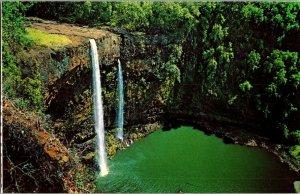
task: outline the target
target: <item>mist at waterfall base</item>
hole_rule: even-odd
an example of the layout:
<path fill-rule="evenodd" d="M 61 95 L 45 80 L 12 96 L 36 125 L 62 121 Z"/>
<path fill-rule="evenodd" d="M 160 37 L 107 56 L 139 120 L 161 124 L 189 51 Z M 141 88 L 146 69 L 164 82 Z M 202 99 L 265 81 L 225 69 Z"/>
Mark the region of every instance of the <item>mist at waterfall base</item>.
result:
<path fill-rule="evenodd" d="M 118 103 L 117 120 L 117 130 L 116 137 L 121 140 L 123 140 L 123 126 L 124 120 L 123 116 L 124 98 L 123 84 L 123 80 L 122 69 L 120 60 L 118 60 Z"/>
<path fill-rule="evenodd" d="M 100 176 L 105 176 L 108 174 L 107 157 L 105 147 L 105 135 L 104 128 L 103 107 L 101 94 L 102 92 L 101 85 L 101 81 L 98 56 L 97 47 L 96 43 L 94 39 L 90 39 L 91 50 L 91 54 L 93 78 L 93 95 L 94 113 L 94 117 L 95 129 L 97 136 L 97 144 L 98 162 L 100 169 Z"/>
<path fill-rule="evenodd" d="M 293 180 L 299 180 L 299 175 L 289 170 L 287 166 L 283 164 L 272 154 L 262 149 L 243 146 L 232 144 L 224 144 L 222 140 L 214 136 L 207 136 L 203 132 L 191 127 L 181 127 L 167 131 L 157 131 L 131 145 L 128 149 L 120 150 L 113 159 L 109 161 L 110 171 L 108 176 L 98 178 L 97 183 L 97 192 L 126 192 L 131 193 L 138 192 L 167 192 L 171 193 L 182 192 L 290 192 L 294 192 L 293 185 Z"/>

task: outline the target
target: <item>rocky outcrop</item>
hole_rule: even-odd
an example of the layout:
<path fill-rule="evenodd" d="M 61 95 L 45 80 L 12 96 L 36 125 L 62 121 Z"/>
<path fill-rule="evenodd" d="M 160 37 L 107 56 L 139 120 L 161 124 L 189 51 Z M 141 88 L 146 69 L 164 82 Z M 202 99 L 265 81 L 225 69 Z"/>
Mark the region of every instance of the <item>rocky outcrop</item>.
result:
<path fill-rule="evenodd" d="M 4 163 L 4 182 L 5 192 L 56 192 L 60 192 L 67 188 L 69 183 L 71 182 L 62 180 L 69 175 L 67 173 L 70 168 L 70 156 L 66 147 L 51 133 L 45 130 L 45 120 L 40 120 L 38 116 L 33 113 L 25 112 L 17 109 L 11 102 L 4 100 L 3 103 L 3 121 Z"/>

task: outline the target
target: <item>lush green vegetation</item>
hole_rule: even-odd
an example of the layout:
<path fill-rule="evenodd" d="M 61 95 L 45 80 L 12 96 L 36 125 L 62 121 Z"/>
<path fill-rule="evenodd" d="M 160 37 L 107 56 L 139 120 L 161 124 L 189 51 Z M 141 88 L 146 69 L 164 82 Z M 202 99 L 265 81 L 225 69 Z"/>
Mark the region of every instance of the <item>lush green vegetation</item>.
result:
<path fill-rule="evenodd" d="M 265 119 L 265 125 L 272 129 L 275 135 L 288 139 L 299 141 L 298 135 L 300 128 L 299 124 L 295 124 L 295 116 L 299 108 L 296 98 L 299 93 L 300 76 L 299 43 L 299 17 L 300 3 L 272 3 L 268 2 L 258 3 L 201 3 L 149 2 L 109 3 L 83 2 L 74 4 L 70 2 L 62 3 L 47 2 L 49 3 L 36 3 L 28 13 L 34 15 L 48 19 L 53 19 L 68 22 L 86 24 L 94 26 L 101 25 L 108 25 L 114 27 L 121 27 L 131 31 L 141 31 L 151 34 L 161 34 L 176 35 L 180 41 L 174 47 L 174 51 L 166 62 L 160 63 L 161 67 L 157 74 L 158 79 L 171 79 L 183 84 L 196 84 L 192 91 L 183 87 L 179 87 L 177 98 L 172 102 L 183 105 L 179 109 L 190 109 L 201 112 L 204 102 L 221 103 L 227 109 L 244 109 L 244 114 L 247 118 L 248 107 L 255 107 L 261 118 Z M 192 96 L 193 102 L 182 103 L 182 95 L 187 92 Z"/>
<path fill-rule="evenodd" d="M 68 36 L 51 34 L 36 29 L 29 21 L 42 21 L 46 19 L 98 28 L 113 29 L 123 39 L 120 43 L 124 68 L 125 92 L 125 109 L 127 140 L 136 140 L 157 129 L 157 123 L 143 128 L 144 124 L 161 121 L 166 110 L 183 117 L 196 119 L 209 118 L 220 126 L 224 123 L 232 123 L 243 129 L 239 132 L 245 135 L 248 124 L 256 133 L 269 136 L 280 151 L 288 151 L 289 155 L 281 154 L 289 162 L 291 156 L 300 162 L 300 28 L 300 2 L 294 2 L 171 2 L 88 2 L 3 2 L 3 72 L 3 92 L 5 101 L 13 104 L 6 111 L 4 124 L 9 142 L 5 139 L 5 157 L 13 159 L 15 164 L 6 166 L 11 177 L 17 177 L 16 182 L 9 182 L 14 193 L 13 187 L 26 187 L 23 179 L 34 180 L 31 176 L 44 177 L 34 175 L 35 170 L 45 168 L 38 161 L 45 161 L 48 170 L 48 158 L 41 157 L 43 147 L 35 148 L 37 141 L 28 133 L 33 129 L 42 127 L 60 139 L 70 154 L 70 163 L 65 163 L 74 169 L 68 172 L 64 184 L 71 183 L 63 186 L 70 192 L 92 192 L 95 166 L 92 161 L 95 157 L 94 141 L 90 141 L 94 134 L 92 116 L 90 77 L 90 69 L 81 67 L 67 71 L 68 67 L 76 63 L 85 63 L 88 59 L 87 47 L 63 47 L 71 43 Z M 117 150 L 125 146 L 115 139 L 112 127 L 115 115 L 117 70 L 113 65 L 107 65 L 101 70 L 103 85 L 102 93 L 105 106 L 105 122 L 110 130 L 106 135 L 108 157 L 113 157 Z M 45 91 L 53 89 L 54 102 L 51 107 L 52 118 L 45 114 Z M 23 160 L 28 160 L 21 154 L 15 156 L 14 151 L 25 153 L 31 159 L 20 165 Z M 255 145 L 261 141 L 255 142 L 241 135 L 242 139 Z M 53 173 L 53 180 L 63 178 L 60 173 Z M 34 16 L 42 19 L 27 20 L 24 16 Z M 14 176 L 16 168 L 20 169 L 20 176 Z M 25 165 L 37 164 L 27 169 L 24 175 Z M 34 187 L 48 188 L 40 184 L 33 184 Z M 24 123 L 29 123 L 31 127 L 23 128 Z M 61 167 L 62 172 L 69 171 Z M 38 170 L 37 173 L 48 175 Z M 44 178 L 51 183 L 52 179 Z M 56 81 L 57 77 L 64 78 Z M 11 144 L 12 151 L 8 149 Z M 76 58 L 78 52 L 80 57 Z"/>
<path fill-rule="evenodd" d="M 16 59 L 14 55 L 19 49 L 19 45 L 27 45 L 28 43 L 24 36 L 25 32 L 24 23 L 24 18 L 21 12 L 26 8 L 20 3 L 16 4 L 6 3 L 3 6 L 3 31 L 2 38 L 3 42 L 2 46 L 3 50 L 3 69 L 4 93 L 10 96 L 15 96 L 16 94 L 15 88 L 20 81 L 21 77 L 21 71 L 16 63 Z"/>
<path fill-rule="evenodd" d="M 22 3 L 4 3 L 3 41 L 4 61 L 4 91 L 7 95 L 19 97 L 26 96 L 27 101 L 33 106 L 37 107 L 42 95 L 39 74 L 28 78 L 22 77 L 22 73 L 16 62 L 14 55 L 21 48 L 27 47 L 29 43 L 24 27 L 24 11 L 31 6 L 26 15 L 67 22 L 83 24 L 93 26 L 106 26 L 124 28 L 130 31 L 140 31 L 150 34 L 161 34 L 177 37 L 177 43 L 171 46 L 171 55 L 165 60 L 158 63 L 160 67 L 156 73 L 157 78 L 161 80 L 169 80 L 176 88 L 176 93 L 172 96 L 170 108 L 179 109 L 185 111 L 205 111 L 205 104 L 214 104 L 224 111 L 229 113 L 233 110 L 239 110 L 246 119 L 249 112 L 255 110 L 253 114 L 263 122 L 264 128 L 272 129 L 268 133 L 294 143 L 299 143 L 300 126 L 296 116 L 299 112 L 299 101 L 300 69 L 299 50 L 300 18 L 299 14 L 300 2 L 280 3 L 269 2 L 255 3 L 246 2 L 240 3 L 232 3 L 218 2 L 203 3 L 147 2 L 128 2 L 124 3 L 106 2 L 44 2 L 42 3 Z M 184 96 L 190 95 L 192 100 L 184 103 Z M 190 83 L 193 87 L 187 87 Z"/>
<path fill-rule="evenodd" d="M 28 37 L 25 30 L 25 19 L 24 15 L 26 10 L 31 6 L 31 3 L 25 4 L 18 2 L 7 2 L 3 4 L 3 29 L 3 37 L 2 35 L 3 42 L 2 46 L 3 50 L 3 69 L 2 73 L 3 77 L 3 92 L 5 96 L 9 97 L 14 99 L 15 103 L 19 108 L 35 110 L 35 111 L 39 111 L 43 108 L 43 103 L 42 84 L 40 80 L 40 76 L 37 72 L 33 72 L 31 76 L 24 76 L 20 66 L 16 58 L 17 53 L 25 49 L 31 45 L 32 41 Z"/>

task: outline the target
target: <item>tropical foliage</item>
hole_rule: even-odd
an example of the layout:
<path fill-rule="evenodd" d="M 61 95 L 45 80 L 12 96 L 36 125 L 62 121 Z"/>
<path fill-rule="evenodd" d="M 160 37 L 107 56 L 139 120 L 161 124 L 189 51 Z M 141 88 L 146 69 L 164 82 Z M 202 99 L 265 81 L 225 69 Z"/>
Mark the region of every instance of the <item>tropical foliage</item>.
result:
<path fill-rule="evenodd" d="M 176 37 L 178 41 L 170 47 L 172 51 L 169 58 L 158 63 L 156 75 L 160 80 L 169 79 L 176 81 L 177 93 L 182 96 L 191 95 L 193 100 L 185 103 L 182 99 L 171 101 L 182 104 L 181 109 L 192 109 L 196 111 L 201 111 L 206 103 L 214 103 L 230 112 L 231 109 L 246 110 L 253 106 L 260 115 L 258 117 L 266 120 L 265 124 L 285 139 L 294 138 L 298 133 L 300 125 L 295 124 L 295 116 L 299 109 L 299 103 L 296 99 L 299 95 L 300 73 L 299 46 L 300 2 L 283 3 L 277 2 L 245 2 L 237 3 L 215 2 L 200 2 L 196 3 L 186 2 L 79 2 L 37 2 L 33 3 L 4 3 L 3 22 L 3 63 L 4 88 L 4 92 L 12 96 L 27 96 L 32 105 L 36 106 L 41 97 L 40 85 L 38 76 L 23 79 L 22 73 L 16 62 L 14 55 L 20 48 L 27 47 L 29 43 L 25 36 L 24 23 L 24 11 L 31 6 L 25 15 L 93 26 L 105 26 L 123 28 L 129 31 L 141 31 L 145 33 L 154 35 L 159 34 Z M 194 84 L 192 89 L 186 87 L 187 84 Z M 248 111 L 242 111 L 246 118 Z M 20 84 L 23 88 L 19 91 Z"/>

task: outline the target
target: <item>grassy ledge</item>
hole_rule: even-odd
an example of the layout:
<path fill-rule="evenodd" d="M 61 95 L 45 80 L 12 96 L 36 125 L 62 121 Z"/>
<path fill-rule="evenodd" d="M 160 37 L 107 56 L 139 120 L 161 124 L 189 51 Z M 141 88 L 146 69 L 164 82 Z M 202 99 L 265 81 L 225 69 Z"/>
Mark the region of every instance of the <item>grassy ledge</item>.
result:
<path fill-rule="evenodd" d="M 33 41 L 36 45 L 45 46 L 53 48 L 57 48 L 62 47 L 73 43 L 72 42 L 66 35 L 51 34 L 44 31 L 39 30 L 32 28 L 26 28 L 27 35 L 26 36 Z"/>

